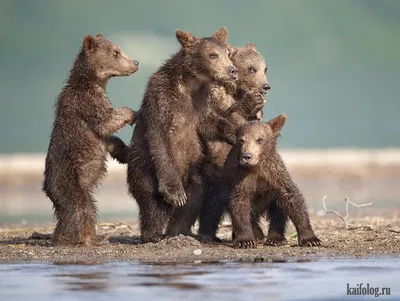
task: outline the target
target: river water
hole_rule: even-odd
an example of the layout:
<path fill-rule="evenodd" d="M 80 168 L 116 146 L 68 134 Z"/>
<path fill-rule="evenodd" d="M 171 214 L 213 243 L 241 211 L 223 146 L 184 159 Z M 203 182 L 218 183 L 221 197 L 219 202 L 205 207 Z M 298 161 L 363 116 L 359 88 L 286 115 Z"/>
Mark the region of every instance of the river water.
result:
<path fill-rule="evenodd" d="M 0 300 L 6 301 L 33 300 L 48 301 L 99 300 L 211 300 L 370 300 L 374 299 L 391 300 L 400 300 L 400 259 L 367 259 L 365 260 L 346 260 L 274 263 L 254 263 L 220 262 L 212 264 L 199 263 L 195 264 L 148 264 L 132 262 L 113 262 L 99 265 L 84 264 L 68 264 L 56 263 L 52 264 L 32 263 L 0 265 Z M 351 292 L 358 293 L 358 295 L 347 295 Z"/>

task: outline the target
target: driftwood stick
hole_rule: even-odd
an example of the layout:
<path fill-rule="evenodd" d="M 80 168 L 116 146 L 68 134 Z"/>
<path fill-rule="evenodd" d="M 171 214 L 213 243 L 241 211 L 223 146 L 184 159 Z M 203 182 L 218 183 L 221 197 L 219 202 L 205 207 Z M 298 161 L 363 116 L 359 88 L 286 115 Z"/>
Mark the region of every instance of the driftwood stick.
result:
<path fill-rule="evenodd" d="M 326 201 L 327 196 L 325 195 L 322 200 L 323 208 L 326 214 L 334 214 L 338 216 L 345 224 L 345 226 L 346 230 L 350 228 L 350 226 L 352 226 L 347 220 L 349 216 L 349 204 L 351 204 L 353 206 L 358 208 L 363 207 L 370 206 L 373 204 L 372 202 L 363 204 L 356 204 L 353 202 L 352 202 L 347 198 L 345 198 L 345 205 L 346 215 L 344 216 L 338 212 L 337 211 L 327 210 L 326 204 L 325 199 Z"/>

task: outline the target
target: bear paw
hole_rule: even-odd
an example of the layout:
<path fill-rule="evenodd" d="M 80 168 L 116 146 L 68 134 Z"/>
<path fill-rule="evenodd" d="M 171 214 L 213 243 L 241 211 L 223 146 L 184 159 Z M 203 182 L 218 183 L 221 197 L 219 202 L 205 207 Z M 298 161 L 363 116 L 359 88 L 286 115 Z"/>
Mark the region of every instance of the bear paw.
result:
<path fill-rule="evenodd" d="M 108 243 L 109 239 L 109 235 L 108 234 L 105 234 L 101 235 L 96 235 L 93 240 L 93 245 L 98 246 L 100 246 Z"/>
<path fill-rule="evenodd" d="M 171 204 L 175 206 L 183 206 L 186 204 L 187 200 L 186 192 L 185 191 L 182 184 L 178 185 L 163 185 L 162 182 L 159 186 L 159 191 L 160 193 L 164 198 L 166 202 Z"/>
<path fill-rule="evenodd" d="M 264 243 L 265 246 L 282 246 L 287 244 L 287 240 L 284 237 L 280 239 L 273 238 L 269 238 L 267 237 L 266 241 Z"/>
<path fill-rule="evenodd" d="M 216 236 L 203 235 L 199 235 L 198 238 L 198 240 L 202 243 L 206 244 L 217 243 L 222 243 L 222 240 L 220 239 Z"/>
<path fill-rule="evenodd" d="M 269 246 L 279 246 L 286 245 L 287 243 L 287 241 L 284 235 L 274 232 L 270 232 L 272 233 L 269 233 L 264 244 L 264 245 Z"/>
<path fill-rule="evenodd" d="M 234 248 L 246 248 L 244 249 L 252 248 L 256 248 L 257 246 L 257 242 L 253 239 L 239 239 L 234 242 Z"/>
<path fill-rule="evenodd" d="M 141 236 L 141 243 L 157 243 L 164 239 L 165 237 L 164 235 L 158 234 L 154 234 L 156 235 L 148 236 Z"/>
<path fill-rule="evenodd" d="M 315 235 L 313 236 L 308 238 L 304 238 L 300 239 L 299 237 L 299 246 L 304 247 L 320 246 L 321 245 L 321 241 Z"/>
<path fill-rule="evenodd" d="M 245 100 L 247 100 L 243 103 L 247 106 L 245 112 L 250 115 L 252 116 L 256 115 L 259 111 L 263 109 L 265 101 L 264 95 L 257 91 L 249 91 L 245 96 Z"/>
<path fill-rule="evenodd" d="M 131 125 L 132 127 L 136 120 L 137 113 L 130 108 L 126 107 L 122 107 L 119 109 L 122 114 L 123 115 L 125 119 L 125 123 Z"/>

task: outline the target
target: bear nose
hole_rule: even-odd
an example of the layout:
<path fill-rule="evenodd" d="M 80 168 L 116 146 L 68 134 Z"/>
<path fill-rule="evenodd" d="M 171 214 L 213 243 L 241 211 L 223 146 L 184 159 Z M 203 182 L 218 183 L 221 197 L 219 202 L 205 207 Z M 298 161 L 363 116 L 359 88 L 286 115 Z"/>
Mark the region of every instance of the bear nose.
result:
<path fill-rule="evenodd" d="M 233 66 L 229 66 L 228 68 L 228 72 L 231 76 L 233 79 L 237 79 L 237 76 L 238 72 L 237 68 Z"/>
<path fill-rule="evenodd" d="M 228 68 L 228 72 L 231 74 L 237 74 L 238 72 L 237 68 L 233 66 L 229 66 Z"/>
<path fill-rule="evenodd" d="M 139 62 L 135 60 L 133 60 L 133 62 L 135 66 L 139 66 Z"/>
<path fill-rule="evenodd" d="M 248 152 L 244 153 L 243 153 L 242 157 L 244 162 L 249 162 L 252 158 L 252 154 Z"/>
<path fill-rule="evenodd" d="M 267 84 L 262 85 L 262 89 L 264 93 L 268 93 L 271 88 L 270 84 L 267 83 Z"/>

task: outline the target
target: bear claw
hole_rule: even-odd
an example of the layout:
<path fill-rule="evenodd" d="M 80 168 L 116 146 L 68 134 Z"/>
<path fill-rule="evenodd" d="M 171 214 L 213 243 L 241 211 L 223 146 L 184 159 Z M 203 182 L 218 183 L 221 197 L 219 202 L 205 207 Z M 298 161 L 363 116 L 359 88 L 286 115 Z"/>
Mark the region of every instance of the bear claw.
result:
<path fill-rule="evenodd" d="M 175 206 L 183 206 L 186 204 L 187 200 L 187 196 L 183 188 L 184 187 L 182 187 L 175 190 L 176 189 L 167 189 L 159 188 L 159 192 L 164 196 L 165 201 Z"/>
<path fill-rule="evenodd" d="M 303 240 L 299 241 L 299 245 L 302 247 L 307 247 L 320 246 L 321 244 L 321 240 L 316 237 L 315 236 L 307 239 L 301 239 Z"/>
<path fill-rule="evenodd" d="M 256 241 L 252 240 L 242 240 L 234 243 L 234 248 L 242 248 L 246 249 L 251 248 L 256 248 L 257 244 Z"/>
<path fill-rule="evenodd" d="M 265 246 L 280 246 L 285 245 L 287 244 L 287 240 L 285 239 L 280 240 L 276 239 L 268 239 L 268 237 L 264 243 Z"/>

